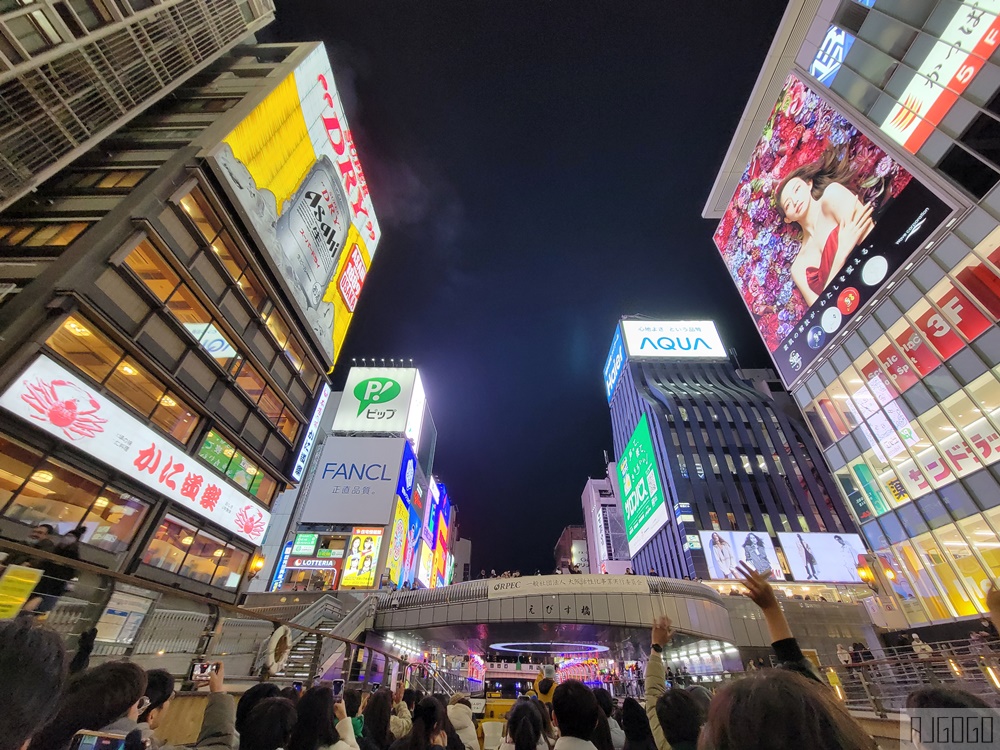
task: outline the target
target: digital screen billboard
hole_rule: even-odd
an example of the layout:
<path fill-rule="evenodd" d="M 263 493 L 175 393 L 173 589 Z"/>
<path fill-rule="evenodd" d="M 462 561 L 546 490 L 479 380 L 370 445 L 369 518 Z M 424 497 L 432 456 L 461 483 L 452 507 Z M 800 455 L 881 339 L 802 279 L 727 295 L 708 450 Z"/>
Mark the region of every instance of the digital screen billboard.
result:
<path fill-rule="evenodd" d="M 435 543 L 436 535 L 436 525 L 438 518 L 441 500 L 441 496 L 439 486 L 433 476 L 430 479 L 424 517 L 424 522 L 422 532 L 423 539 L 432 547 Z"/>
<path fill-rule="evenodd" d="M 607 360 L 603 371 L 607 400 L 610 403 L 626 363 L 626 356 L 620 326 L 616 326 L 615 332 Z"/>
<path fill-rule="evenodd" d="M 391 582 L 401 585 L 400 581 L 406 549 L 406 536 L 409 517 L 409 511 L 402 499 L 397 496 L 396 509 L 388 532 L 389 536 L 389 546 L 386 567 Z"/>
<path fill-rule="evenodd" d="M 703 551 L 706 557 L 711 578 L 715 580 L 734 579 L 740 578 L 736 567 L 741 561 L 747 563 L 754 570 L 772 580 L 784 580 L 785 576 L 782 570 L 772 540 L 766 532 L 741 531 L 700 531 L 699 535 Z"/>
<path fill-rule="evenodd" d="M 416 576 L 417 582 L 426 588 L 430 588 L 433 571 L 433 551 L 428 543 L 421 540 L 419 546 L 419 561 Z"/>
<path fill-rule="evenodd" d="M 858 564 L 864 564 L 865 545 L 858 534 L 808 533 L 795 533 L 779 532 L 778 537 L 793 577 L 797 581 L 814 581 L 848 583 L 861 583 L 862 579 L 858 573 Z"/>
<path fill-rule="evenodd" d="M 685 359 L 702 358 L 723 359 L 729 358 L 713 321 L 653 321 L 637 319 L 620 321 L 626 350 L 629 358 Z"/>
<path fill-rule="evenodd" d="M 410 409 L 419 377 L 416 369 L 396 368 L 351 367 L 333 423 L 333 430 L 337 432 L 358 433 L 384 433 L 405 434 L 408 426 Z"/>
<path fill-rule="evenodd" d="M 341 587 L 373 588 L 376 578 L 376 571 L 384 528 L 372 528 L 354 527 L 344 558 Z"/>
<path fill-rule="evenodd" d="M 321 43 L 207 156 L 214 172 L 238 208 L 278 279 L 293 300 L 301 318 L 312 331 L 331 365 L 336 362 L 381 234 L 341 99 L 337 91 L 325 47 Z"/>
<path fill-rule="evenodd" d="M 788 76 L 762 136 L 715 233 L 714 241 L 785 383 L 790 385 L 885 282 L 928 238 L 952 211 L 945 203 L 858 130 L 856 126 L 793 74 Z"/>
<path fill-rule="evenodd" d="M 630 552 L 634 556 L 664 524 L 668 519 L 667 508 L 653 447 L 652 438 L 646 415 L 644 413 L 635 429 L 617 466 L 623 501 L 623 511 Z"/>
<path fill-rule="evenodd" d="M 401 580 L 413 584 L 419 562 L 419 544 L 421 537 L 421 529 L 423 524 L 424 490 L 420 485 L 415 483 L 410 503 L 406 536 L 406 544 L 403 561 Z"/>

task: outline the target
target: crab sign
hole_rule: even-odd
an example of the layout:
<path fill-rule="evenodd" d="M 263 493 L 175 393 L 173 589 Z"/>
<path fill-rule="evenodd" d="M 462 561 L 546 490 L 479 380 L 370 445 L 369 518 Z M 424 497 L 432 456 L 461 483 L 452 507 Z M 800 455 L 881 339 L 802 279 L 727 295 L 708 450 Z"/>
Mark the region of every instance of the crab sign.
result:
<path fill-rule="evenodd" d="M 36 420 L 49 423 L 63 432 L 71 441 L 84 437 L 91 438 L 104 431 L 102 425 L 108 421 L 97 414 L 101 407 L 100 403 L 92 397 L 90 393 L 72 382 L 60 379 L 48 381 L 38 378 L 34 382 L 24 381 L 26 391 L 20 396 L 33 410 L 31 417 Z"/>
<path fill-rule="evenodd" d="M 248 504 L 238 512 L 234 520 L 237 529 L 251 538 L 255 538 L 263 533 L 265 526 L 263 519 L 263 513 L 258 510 L 255 517 L 253 507 Z"/>

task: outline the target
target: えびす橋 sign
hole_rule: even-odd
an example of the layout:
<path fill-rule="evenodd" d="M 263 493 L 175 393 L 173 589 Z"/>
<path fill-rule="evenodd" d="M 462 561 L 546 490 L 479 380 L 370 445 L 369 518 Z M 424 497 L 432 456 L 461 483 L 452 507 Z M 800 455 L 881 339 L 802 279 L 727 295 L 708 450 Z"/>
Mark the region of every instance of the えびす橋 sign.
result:
<path fill-rule="evenodd" d="M 141 483 L 221 527 L 255 544 L 259 544 L 269 523 L 270 514 L 242 495 L 202 463 L 128 413 L 91 387 L 86 381 L 45 356 L 40 356 L 0 397 L 0 406 L 43 430 Z"/>

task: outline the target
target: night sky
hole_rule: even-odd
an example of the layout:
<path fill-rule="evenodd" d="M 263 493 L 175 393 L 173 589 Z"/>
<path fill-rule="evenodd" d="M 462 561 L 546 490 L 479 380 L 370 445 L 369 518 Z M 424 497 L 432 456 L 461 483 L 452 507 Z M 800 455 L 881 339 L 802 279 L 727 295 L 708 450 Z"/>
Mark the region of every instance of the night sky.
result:
<path fill-rule="evenodd" d="M 726 345 L 737 349 L 743 367 L 771 364 L 711 238 L 716 223 L 700 216 L 786 4 L 780 0 L 719 3 L 635 0 L 278 0 L 277 20 L 260 37 L 261 41 L 325 41 L 384 233 L 333 381 L 340 389 L 353 357 L 412 358 L 420 369 L 439 434 L 434 470 L 458 506 L 462 536 L 472 539 L 474 573 L 481 568 L 551 571 L 555 541 L 564 525 L 582 522 L 581 493 L 588 476 L 604 476 L 603 451 L 613 449 L 602 372 L 616 321 L 624 313 L 676 319 L 714 318 Z"/>

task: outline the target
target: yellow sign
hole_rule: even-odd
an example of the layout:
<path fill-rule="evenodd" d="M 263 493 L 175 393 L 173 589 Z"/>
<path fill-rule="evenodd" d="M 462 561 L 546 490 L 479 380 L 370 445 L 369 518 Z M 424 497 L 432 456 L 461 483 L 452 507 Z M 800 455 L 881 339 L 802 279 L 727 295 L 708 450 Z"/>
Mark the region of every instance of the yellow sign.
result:
<path fill-rule="evenodd" d="M 18 565 L 12 565 L 7 567 L 0 579 L 0 619 L 11 619 L 17 615 L 42 577 L 42 570 Z"/>

